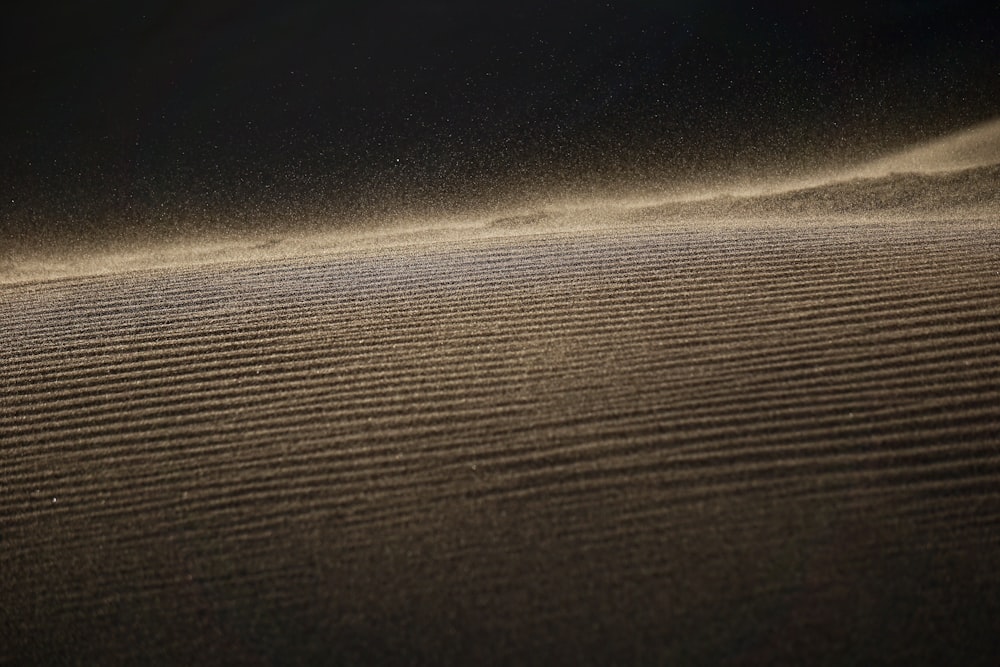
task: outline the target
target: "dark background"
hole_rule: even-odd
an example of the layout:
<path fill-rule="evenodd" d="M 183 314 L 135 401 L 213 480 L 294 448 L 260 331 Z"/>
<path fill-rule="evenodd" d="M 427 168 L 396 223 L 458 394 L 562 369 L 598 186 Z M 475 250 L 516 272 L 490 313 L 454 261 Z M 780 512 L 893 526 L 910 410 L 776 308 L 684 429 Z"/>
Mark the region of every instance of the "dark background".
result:
<path fill-rule="evenodd" d="M 210 229 L 246 229 L 312 219 L 370 221 L 405 212 L 438 212 L 530 200 L 550 193 L 645 188 L 739 172 L 793 170 L 805 163 L 851 159 L 981 121 L 1000 114 L 1000 58 L 997 3 L 945 2 L 826 3 L 804 8 L 795 3 L 656 2 L 372 2 L 344 3 L 200 1 L 196 2 L 19 2 L 3 10 L 2 33 L 2 233 L 21 244 Z"/>

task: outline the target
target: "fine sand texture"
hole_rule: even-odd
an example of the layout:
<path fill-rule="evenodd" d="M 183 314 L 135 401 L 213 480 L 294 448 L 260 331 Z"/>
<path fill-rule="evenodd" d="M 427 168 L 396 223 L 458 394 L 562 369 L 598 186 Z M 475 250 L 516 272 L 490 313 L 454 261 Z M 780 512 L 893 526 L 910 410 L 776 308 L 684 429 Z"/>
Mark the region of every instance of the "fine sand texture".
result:
<path fill-rule="evenodd" d="M 27 281 L 0 285 L 0 664 L 767 664 L 778 661 L 806 664 L 997 664 L 1000 616 L 1000 226 L 995 219 L 869 220 L 855 206 L 852 218 L 781 224 L 649 225 L 665 211 L 647 210 L 643 225 L 447 239 L 425 244 Z"/>

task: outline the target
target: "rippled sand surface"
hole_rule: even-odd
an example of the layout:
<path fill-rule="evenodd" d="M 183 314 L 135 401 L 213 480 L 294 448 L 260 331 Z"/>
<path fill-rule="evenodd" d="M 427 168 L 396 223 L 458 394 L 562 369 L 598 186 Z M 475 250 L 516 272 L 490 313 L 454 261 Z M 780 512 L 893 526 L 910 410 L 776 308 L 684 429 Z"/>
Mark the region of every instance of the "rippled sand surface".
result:
<path fill-rule="evenodd" d="M 814 663 L 913 657 L 990 664 L 1000 605 L 1000 226 L 981 220 L 614 228 L 450 240 L 424 245 L 70 277 L 0 286 L 0 663 L 445 663 L 715 664 L 802 660 Z"/>

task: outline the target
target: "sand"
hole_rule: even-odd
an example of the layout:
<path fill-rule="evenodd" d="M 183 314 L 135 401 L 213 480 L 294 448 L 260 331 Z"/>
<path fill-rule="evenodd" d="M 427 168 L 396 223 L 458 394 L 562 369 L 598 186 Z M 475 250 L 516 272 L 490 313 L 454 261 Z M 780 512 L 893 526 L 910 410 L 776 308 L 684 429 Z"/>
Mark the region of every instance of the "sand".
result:
<path fill-rule="evenodd" d="M 129 256 L 13 257 L 0 273 L 0 664 L 709 664 L 917 662 L 995 665 L 1000 588 L 1000 175 L 996 164 L 974 163 L 753 192 L 630 205 L 540 208 L 376 233 L 146 249 Z"/>
<path fill-rule="evenodd" d="M 134 272 L 12 285 L 0 291 L 0 440 L 3 444 L 3 492 L 0 498 L 0 656 L 13 663 L 254 662 L 550 663 L 745 662 L 918 656 L 974 662 L 994 649 L 1000 587 L 1000 240 L 996 225 L 980 221 L 624 232 L 553 233 L 304 258 Z"/>
<path fill-rule="evenodd" d="M 88 239 L 62 239 L 40 233 L 30 220 L 19 228 L 16 220 L 8 221 L 12 234 L 0 248 L 0 286 L 155 269 L 176 269 L 202 265 L 289 260 L 308 256 L 355 255 L 486 239 L 506 239 L 554 233 L 634 232 L 638 227 L 660 231 L 766 228 L 777 226 L 825 226 L 836 224 L 909 223 L 914 221 L 995 222 L 1000 218 L 1000 118 L 994 120 L 858 164 L 810 168 L 793 177 L 741 174 L 680 188 L 665 184 L 658 193 L 622 190 L 594 197 L 555 192 L 517 207 L 485 205 L 451 213 L 385 215 L 348 224 L 336 217 L 310 216 L 294 223 L 277 214 L 273 226 L 244 225 L 237 214 L 227 219 L 222 211 L 207 217 L 213 220 L 159 220 L 148 229 L 132 221 L 137 228 L 117 239 L 121 221 L 107 220 L 109 234 Z"/>

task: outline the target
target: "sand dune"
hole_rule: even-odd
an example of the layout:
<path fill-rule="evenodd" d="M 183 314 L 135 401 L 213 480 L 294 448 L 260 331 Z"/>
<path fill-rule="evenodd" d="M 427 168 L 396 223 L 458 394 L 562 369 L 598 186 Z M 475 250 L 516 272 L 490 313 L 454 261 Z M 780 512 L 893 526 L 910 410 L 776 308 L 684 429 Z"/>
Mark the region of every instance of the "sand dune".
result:
<path fill-rule="evenodd" d="M 0 277 L 0 664 L 317 664 L 705 664 L 926 662 L 994 665 L 1000 596 L 1000 167 L 997 122 L 818 180 L 657 203 L 546 207 L 419 221 L 360 232 L 186 241 L 97 255 L 7 254 Z"/>
<path fill-rule="evenodd" d="M 553 221 L 527 218 L 496 221 L 503 234 L 299 258 L 148 270 L 4 286 L 0 291 L 0 448 L 0 663 L 407 663 L 638 664 L 872 661 L 884 657 L 990 664 L 1000 601 L 1000 239 L 995 222 L 830 222 L 810 225 L 653 227 L 509 236 L 517 227 Z M 849 183 L 832 189 L 850 211 L 862 212 L 879 183 Z M 960 193 L 996 177 L 995 168 L 947 176 Z M 921 201 L 924 177 L 899 177 L 893 183 Z M 769 199 L 765 208 L 791 206 L 801 192 Z"/>

